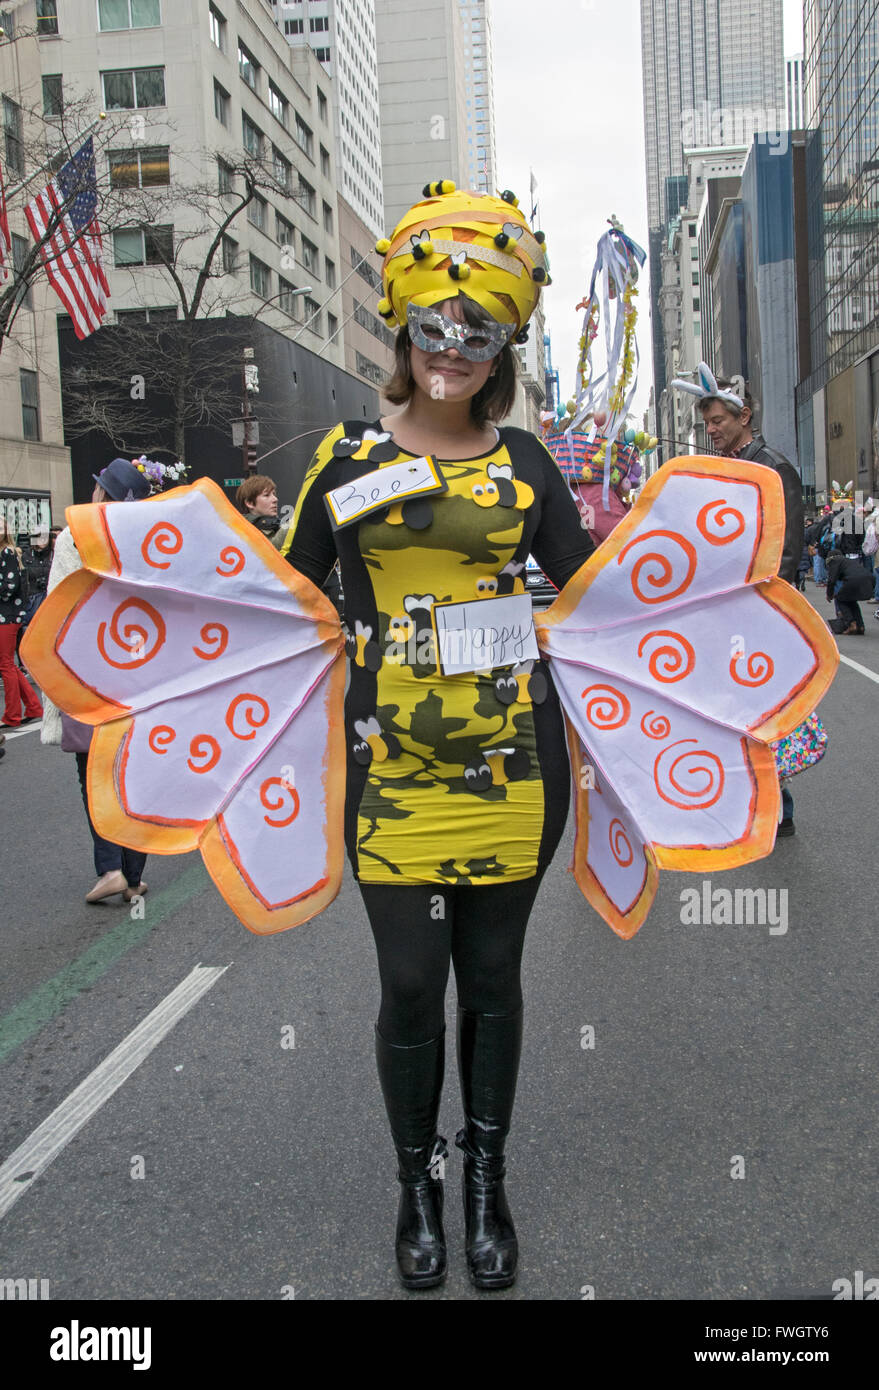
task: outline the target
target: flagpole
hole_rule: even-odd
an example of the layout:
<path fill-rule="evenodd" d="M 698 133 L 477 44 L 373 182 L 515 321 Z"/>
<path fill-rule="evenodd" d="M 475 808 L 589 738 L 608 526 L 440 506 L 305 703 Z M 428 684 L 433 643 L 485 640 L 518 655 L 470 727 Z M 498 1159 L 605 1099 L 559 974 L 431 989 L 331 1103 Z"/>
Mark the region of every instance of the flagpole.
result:
<path fill-rule="evenodd" d="M 6 193 L 7 202 L 11 197 L 19 192 L 40 175 L 44 175 L 50 168 L 50 163 L 39 167 L 29 176 L 11 188 L 7 188 Z M 96 120 L 76 138 L 80 143 L 86 140 L 89 136 L 106 117 L 106 112 L 101 111 Z"/>

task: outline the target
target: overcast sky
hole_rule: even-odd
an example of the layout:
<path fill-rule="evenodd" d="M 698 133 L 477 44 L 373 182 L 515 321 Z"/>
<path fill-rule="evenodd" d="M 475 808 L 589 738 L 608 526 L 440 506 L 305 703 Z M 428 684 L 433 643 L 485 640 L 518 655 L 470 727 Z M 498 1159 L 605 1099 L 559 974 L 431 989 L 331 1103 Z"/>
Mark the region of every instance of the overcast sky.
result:
<path fill-rule="evenodd" d="M 622 221 L 625 231 L 647 250 L 647 222 L 639 0 L 491 0 L 494 65 L 494 86 L 499 188 L 512 188 L 528 217 L 529 172 L 532 167 L 538 184 L 539 224 L 546 233 L 553 285 L 543 294 L 554 364 L 559 370 L 562 401 L 572 395 L 582 314 L 573 307 L 586 295 L 598 240 L 612 212 Z M 651 381 L 648 280 L 645 266 L 638 294 L 640 369 L 634 408 L 639 417 L 647 405 Z M 784 0 L 785 55 L 802 50 L 802 0 Z"/>

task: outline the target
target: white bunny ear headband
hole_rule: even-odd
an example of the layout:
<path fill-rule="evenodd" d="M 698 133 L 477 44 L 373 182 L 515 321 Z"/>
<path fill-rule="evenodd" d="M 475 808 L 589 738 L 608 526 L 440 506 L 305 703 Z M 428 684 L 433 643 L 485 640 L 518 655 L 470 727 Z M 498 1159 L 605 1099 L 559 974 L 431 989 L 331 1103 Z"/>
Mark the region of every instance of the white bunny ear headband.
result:
<path fill-rule="evenodd" d="M 671 382 L 672 386 L 703 399 L 718 399 L 740 410 L 744 407 L 744 400 L 732 391 L 719 389 L 716 378 L 706 363 L 701 361 L 698 368 L 698 383 L 688 382 L 677 378 Z"/>

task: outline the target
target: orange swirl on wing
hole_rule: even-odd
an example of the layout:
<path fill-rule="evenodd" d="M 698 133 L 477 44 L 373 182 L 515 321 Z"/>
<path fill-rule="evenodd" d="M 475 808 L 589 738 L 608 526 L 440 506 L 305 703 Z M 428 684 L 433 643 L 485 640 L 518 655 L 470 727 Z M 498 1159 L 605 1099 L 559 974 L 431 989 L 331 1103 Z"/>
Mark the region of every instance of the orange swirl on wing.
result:
<path fill-rule="evenodd" d="M 695 653 L 691 644 L 682 635 L 670 630 L 655 630 L 643 636 L 638 647 L 638 657 L 642 656 L 644 645 L 653 638 L 667 638 L 680 646 L 675 646 L 667 643 L 653 650 L 649 657 L 648 668 L 651 675 L 660 682 L 671 683 L 682 679 L 693 670 L 695 662 Z"/>
<path fill-rule="evenodd" d="M 166 569 L 170 568 L 170 561 L 157 559 L 151 555 L 150 550 L 166 555 L 176 554 L 182 548 L 183 540 L 181 532 L 177 527 L 166 521 L 162 521 L 153 526 L 145 537 L 141 545 L 141 553 L 146 563 L 152 567 Z"/>
<path fill-rule="evenodd" d="M 221 564 L 228 565 L 229 569 L 223 569 L 218 565 L 215 572 L 224 577 L 231 577 L 241 572 L 245 564 L 245 556 L 241 550 L 233 546 L 226 546 L 220 553 Z"/>
<path fill-rule="evenodd" d="M 293 802 L 293 811 L 283 819 L 274 819 L 267 815 L 263 817 L 265 822 L 272 827 L 282 828 L 288 826 L 297 818 L 300 808 L 300 800 L 299 795 L 295 788 L 282 778 L 272 777 L 263 782 L 260 788 L 260 801 L 268 810 L 279 811 L 284 807 L 284 799 L 283 792 L 289 793 Z M 278 787 L 282 789 L 281 795 L 272 801 L 268 790 L 273 787 Z"/>
<path fill-rule="evenodd" d="M 654 739 L 664 738 L 670 733 L 670 722 L 666 716 L 657 714 L 650 710 L 645 713 L 640 722 L 640 726 L 645 735 Z M 653 717 L 648 726 L 647 722 L 651 714 Z"/>
<path fill-rule="evenodd" d="M 163 725 L 157 725 L 149 732 L 148 743 L 151 750 L 158 754 L 164 754 L 176 737 L 176 732 L 171 726 Z"/>
<path fill-rule="evenodd" d="M 244 693 L 235 697 L 228 708 L 225 717 L 226 725 L 235 737 L 244 740 L 254 739 L 257 728 L 262 727 L 269 719 L 269 707 L 266 701 L 260 697 L 251 693 Z M 241 732 L 234 726 L 239 708 L 243 708 L 243 722 L 250 727 L 248 732 Z"/>
<path fill-rule="evenodd" d="M 745 518 L 741 512 L 727 503 L 726 499 L 721 498 L 708 503 L 700 509 L 696 521 L 699 532 L 710 544 L 717 546 L 725 545 L 735 540 L 744 533 L 746 526 Z M 721 529 L 709 530 L 709 526 L 716 528 L 723 528 L 727 517 L 732 518 L 736 529 L 728 532 Z"/>
<path fill-rule="evenodd" d="M 729 664 L 730 675 L 738 685 L 750 687 L 757 687 L 766 683 L 771 679 L 774 673 L 774 662 L 770 656 L 762 652 L 756 652 L 748 656 L 745 663 L 747 676 L 740 675 L 737 665 L 743 654 L 739 653 L 732 657 Z"/>
<path fill-rule="evenodd" d="M 624 827 L 619 819 L 615 818 L 610 822 L 609 831 L 609 843 L 612 854 L 621 867 L 627 867 L 632 864 L 634 857 L 634 852 Z"/>
<path fill-rule="evenodd" d="M 630 702 L 624 694 L 607 685 L 597 684 L 583 689 L 581 699 L 591 696 L 586 705 L 586 719 L 596 728 L 608 730 L 622 727 L 630 717 Z"/>
<path fill-rule="evenodd" d="M 704 809 L 714 804 L 722 794 L 725 777 L 722 762 L 716 754 L 697 747 L 673 756 L 675 750 L 687 744 L 698 744 L 697 739 L 684 739 L 669 745 L 661 751 L 654 764 L 654 782 L 659 795 L 668 803 L 682 809 Z M 687 799 L 680 800 L 671 794 L 672 790 Z M 688 778 L 687 785 L 681 781 L 682 777 Z M 667 790 L 662 789 L 661 781 L 665 783 Z"/>
<path fill-rule="evenodd" d="M 190 744 L 190 758 L 187 759 L 187 763 L 191 770 L 200 774 L 205 773 L 215 766 L 219 760 L 221 753 L 220 746 L 217 740 L 210 735 L 202 734 L 193 738 Z M 193 758 L 207 757 L 207 761 L 200 766 L 195 765 Z"/>
<path fill-rule="evenodd" d="M 99 624 L 96 638 L 99 651 L 105 661 L 116 669 L 129 670 L 143 665 L 154 657 L 164 644 L 166 637 L 166 626 L 159 612 L 145 600 L 137 598 L 129 598 L 119 605 L 111 617 L 109 625 L 103 621 Z M 107 640 L 108 632 L 110 640 L 127 656 L 124 660 L 117 660 L 107 652 Z M 142 621 L 126 621 L 129 615 L 138 615 Z"/>
<path fill-rule="evenodd" d="M 228 644 L 229 636 L 229 630 L 225 625 L 218 623 L 209 623 L 202 626 L 199 639 L 207 645 L 216 643 L 216 651 L 202 651 L 196 646 L 192 647 L 194 654 L 204 660 L 211 660 L 216 659 L 224 653 Z"/>
<path fill-rule="evenodd" d="M 644 603 L 660 603 L 677 596 L 689 587 L 696 569 L 697 559 L 695 548 L 687 539 L 678 533 L 657 529 L 635 537 L 621 549 L 617 557 L 617 563 L 621 563 L 630 549 L 652 539 L 661 537 L 670 540 L 680 547 L 686 557 L 687 567 L 686 573 L 674 589 L 665 587 L 674 580 L 674 563 L 668 556 L 657 550 L 641 555 L 633 566 L 630 578 L 633 591 L 636 597 Z M 640 587 L 641 572 L 645 565 L 656 566 L 658 571 L 644 575 L 647 585 L 664 591 L 651 596 L 643 591 Z"/>

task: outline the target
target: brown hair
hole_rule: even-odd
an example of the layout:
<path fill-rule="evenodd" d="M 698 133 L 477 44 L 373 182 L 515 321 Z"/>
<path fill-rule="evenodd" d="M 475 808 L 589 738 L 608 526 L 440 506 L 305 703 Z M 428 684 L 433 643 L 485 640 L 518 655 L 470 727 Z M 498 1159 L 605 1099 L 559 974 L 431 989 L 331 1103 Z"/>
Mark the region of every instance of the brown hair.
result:
<path fill-rule="evenodd" d="M 495 359 L 496 367 L 494 373 L 471 401 L 471 419 L 476 426 L 500 422 L 509 415 L 515 402 L 517 375 L 517 358 L 511 343 L 507 343 Z M 405 324 L 398 330 L 395 343 L 395 365 L 393 374 L 381 393 L 394 405 L 405 405 L 414 394 L 415 384 L 410 365 L 410 338 L 408 328 Z M 459 298 L 466 323 L 472 327 L 485 327 L 495 321 L 479 304 L 462 293 Z"/>
<path fill-rule="evenodd" d="M 755 410 L 754 400 L 746 387 L 741 394 L 734 388 L 730 380 L 717 377 L 717 385 L 720 390 L 734 391 L 742 397 L 743 407 L 749 409 L 753 420 Z M 741 413 L 740 409 L 730 402 L 721 400 L 718 402 L 723 405 L 729 413 L 738 417 Z M 706 407 L 714 403 L 719 398 L 709 397 L 699 401 L 700 410 L 704 405 Z"/>
<path fill-rule="evenodd" d="M 236 504 L 242 512 L 253 505 L 257 497 L 276 488 L 275 482 L 266 475 L 255 475 L 246 479 L 238 488 L 236 494 Z"/>

